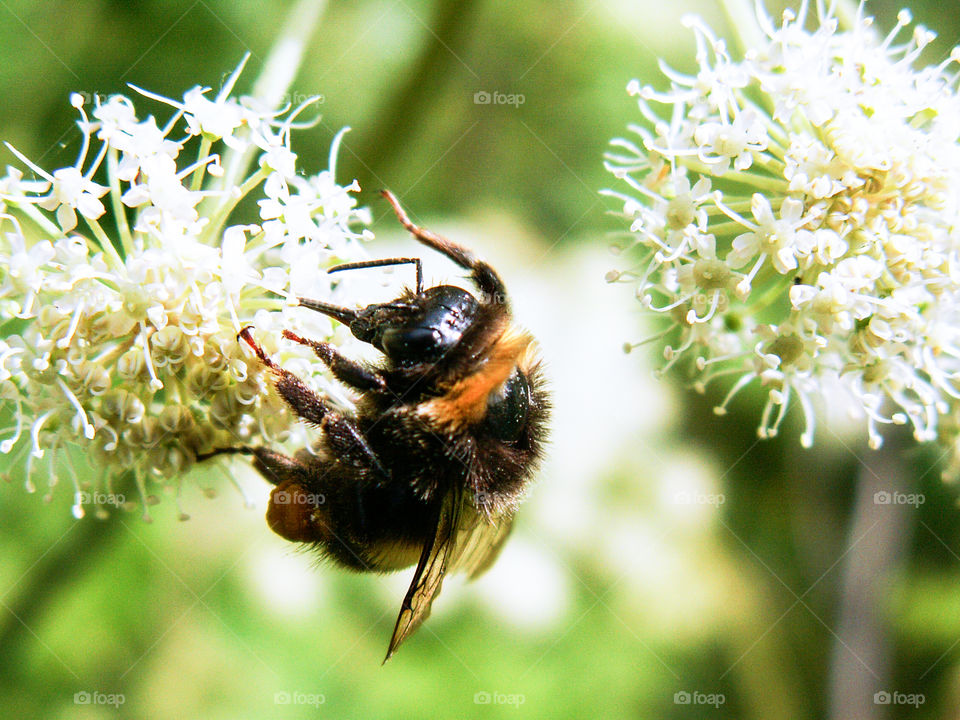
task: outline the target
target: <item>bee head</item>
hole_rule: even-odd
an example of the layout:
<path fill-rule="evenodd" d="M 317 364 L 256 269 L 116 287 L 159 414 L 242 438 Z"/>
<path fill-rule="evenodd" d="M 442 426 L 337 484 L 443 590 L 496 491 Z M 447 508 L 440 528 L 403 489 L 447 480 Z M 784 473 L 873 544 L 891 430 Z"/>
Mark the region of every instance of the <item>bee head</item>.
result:
<path fill-rule="evenodd" d="M 374 346 L 399 366 L 407 366 L 438 361 L 459 342 L 466 329 L 474 322 L 480 304 L 468 291 L 453 286 L 439 285 L 410 296 L 405 296 L 388 303 L 371 304 L 359 310 L 351 310 L 301 298 L 301 304 L 328 315 L 347 325 L 355 337 Z"/>

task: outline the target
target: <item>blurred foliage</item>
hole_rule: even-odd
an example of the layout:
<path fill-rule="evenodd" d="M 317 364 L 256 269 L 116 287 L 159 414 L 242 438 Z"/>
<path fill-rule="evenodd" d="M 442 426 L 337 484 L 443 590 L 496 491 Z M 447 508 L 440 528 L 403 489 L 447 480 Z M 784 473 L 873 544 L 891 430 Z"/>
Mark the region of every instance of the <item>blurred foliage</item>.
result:
<path fill-rule="evenodd" d="M 194 519 L 178 524 L 172 502 L 153 509 L 154 524 L 122 512 L 106 522 L 72 520 L 69 492 L 56 492 L 50 506 L 23 492 L 18 477 L 0 490 L 0 702 L 3 717 L 398 717 L 819 718 L 826 714 L 851 516 L 866 452 L 858 439 L 840 438 L 804 452 L 790 427 L 778 439 L 756 443 L 757 403 L 743 395 L 723 419 L 710 412 L 717 399 L 679 390 L 672 403 L 649 400 L 667 385 L 613 385 L 649 372 L 641 356 L 616 356 L 620 342 L 641 335 L 639 310 L 601 280 L 612 224 L 596 191 L 610 183 L 600 163 L 607 142 L 638 116 L 624 89 L 631 77 L 657 83 L 657 56 L 683 71 L 692 68 L 692 37 L 678 22 L 683 12 L 699 11 L 718 29 L 724 21 L 711 3 L 559 2 L 496 3 L 365 0 L 331 3 L 292 93 L 324 95 L 319 126 L 295 136 L 294 149 L 311 172 L 324 167 L 333 133 L 350 124 L 337 173 L 341 180 L 358 177 L 382 230 L 394 232 L 372 191 L 389 186 L 435 228 L 460 223 L 517 265 L 509 275 L 530 283 L 531 317 L 552 317 L 562 352 L 581 352 L 579 364 L 548 357 L 557 394 L 581 405 L 559 407 L 553 459 L 520 520 L 517 539 L 560 576 L 561 609 L 535 623 L 518 622 L 488 594 L 510 591 L 513 575 L 481 581 L 471 591 L 450 582 L 430 622 L 386 667 L 379 667 L 404 586 L 403 578 L 376 579 L 320 567 L 276 538 L 214 469 L 198 483 L 223 487 L 213 502 L 188 483 L 183 503 Z M 291 3 L 211 0 L 37 2 L 9 0 L 0 7 L 0 136 L 47 168 L 71 164 L 79 148 L 69 92 L 124 93 L 128 82 L 174 98 L 197 83 L 216 87 L 248 49 L 253 59 L 241 85 L 251 83 Z M 927 501 L 909 514 L 899 563 L 870 586 L 892 646 L 888 689 L 926 696 L 920 708 L 890 707 L 888 717 L 954 718 L 960 694 L 960 519 L 953 489 L 942 485 L 930 450 L 911 450 L 912 488 Z M 912 5 L 915 17 L 941 35 L 926 57 L 933 63 L 960 38 L 960 15 L 928 0 Z M 694 492 L 721 493 L 725 502 L 682 516 L 660 497 L 677 478 Z M 571 317 L 593 295 L 621 308 L 626 324 L 614 325 L 609 311 Z M 74 692 L 123 693 L 124 706 L 77 705 Z M 722 693 L 720 708 L 676 704 L 675 692 Z M 518 106 L 474 103 L 481 91 L 524 96 Z M 869 3 L 881 26 L 888 29 L 900 5 L 885 1 Z M 585 348 L 580 328 L 609 328 L 604 340 Z M 293 560 L 294 589 L 286 593 L 277 568 Z M 587 469 L 564 485 L 565 464 Z M 588 255 L 599 257 L 600 269 L 585 275 Z"/>

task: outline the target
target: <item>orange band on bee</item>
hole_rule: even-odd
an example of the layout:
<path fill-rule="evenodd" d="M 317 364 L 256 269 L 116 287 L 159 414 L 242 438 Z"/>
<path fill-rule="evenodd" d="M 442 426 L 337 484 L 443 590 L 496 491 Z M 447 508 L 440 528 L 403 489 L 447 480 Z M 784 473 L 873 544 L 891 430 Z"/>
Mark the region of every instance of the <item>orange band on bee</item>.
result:
<path fill-rule="evenodd" d="M 459 427 L 481 422 L 486 412 L 489 395 L 503 385 L 527 354 L 532 342 L 531 335 L 510 327 L 490 347 L 482 364 L 468 376 L 458 381 L 442 396 L 423 404 L 419 411 L 440 425 Z"/>

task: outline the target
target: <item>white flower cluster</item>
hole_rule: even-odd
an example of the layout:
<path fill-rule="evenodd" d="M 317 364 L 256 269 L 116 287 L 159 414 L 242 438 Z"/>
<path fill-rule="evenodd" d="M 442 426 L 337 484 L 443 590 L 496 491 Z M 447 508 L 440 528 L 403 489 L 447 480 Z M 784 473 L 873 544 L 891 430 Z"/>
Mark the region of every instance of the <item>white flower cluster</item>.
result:
<path fill-rule="evenodd" d="M 665 369 L 685 357 L 699 390 L 719 375 L 736 378 L 719 414 L 733 395 L 756 380 L 765 388 L 767 400 L 759 430 L 761 438 L 774 435 L 792 398 L 798 399 L 807 423 L 801 443 L 813 443 L 813 398 L 841 388 L 865 414 L 871 446 L 881 444 L 880 424 L 911 424 L 917 440 L 955 442 L 960 406 L 960 110 L 957 86 L 958 49 L 938 65 L 919 67 L 916 59 L 935 34 L 918 26 L 902 41 L 911 16 L 903 10 L 892 33 L 878 37 L 861 4 L 850 29 L 840 30 L 837 18 L 819 1 L 816 29 L 806 30 L 807 2 L 795 13 L 786 11 L 778 28 L 758 4 L 756 20 L 762 41 L 738 61 L 697 17 L 685 20 L 696 36 L 699 71 L 692 77 L 661 67 L 671 86 L 663 92 L 631 81 L 627 91 L 638 98 L 644 124 L 629 128 L 638 139 L 615 139 L 606 167 L 630 189 L 608 193 L 622 201 L 639 261 L 632 267 L 610 272 L 607 280 L 635 283 L 641 305 L 669 317 Z"/>
<path fill-rule="evenodd" d="M 252 98 L 230 96 L 243 62 L 214 99 L 207 88 L 194 87 L 179 102 L 134 90 L 175 109 L 161 127 L 153 117 L 139 118 L 131 100 L 119 95 L 96 101 L 89 115 L 79 94 L 70 98 L 80 114 L 82 145 L 76 165 L 47 172 L 9 148 L 38 178 L 30 181 L 12 166 L 0 181 L 0 417 L 10 424 L 0 432 L 5 469 L 20 467 L 32 492 L 39 474 L 51 488 L 64 471 L 73 478 L 76 517 L 83 516 L 85 499 L 118 497 L 117 480 L 137 487 L 145 506 L 156 502 L 147 480 L 175 489 L 200 452 L 249 444 L 272 444 L 285 438 L 292 422 L 256 358 L 235 337 L 244 325 L 253 325 L 268 351 L 276 351 L 281 328 L 297 328 L 309 337 L 323 339 L 332 333 L 329 320 L 295 306 L 297 296 L 330 297 L 331 289 L 324 270 L 336 262 L 363 256 L 357 224 L 370 221 L 349 193 L 360 188 L 339 186 L 332 175 L 340 135 L 333 142 L 330 169 L 310 177 L 298 176 L 289 138 L 295 119 L 311 102 L 278 112 L 260 109 Z M 259 224 L 229 224 L 240 201 L 252 194 L 259 199 Z M 259 156 L 258 168 L 247 178 L 231 182 L 231 174 L 243 174 L 243 155 Z M 85 456 L 92 468 L 76 470 L 77 455 Z M 82 452 L 59 452 L 78 445 Z"/>

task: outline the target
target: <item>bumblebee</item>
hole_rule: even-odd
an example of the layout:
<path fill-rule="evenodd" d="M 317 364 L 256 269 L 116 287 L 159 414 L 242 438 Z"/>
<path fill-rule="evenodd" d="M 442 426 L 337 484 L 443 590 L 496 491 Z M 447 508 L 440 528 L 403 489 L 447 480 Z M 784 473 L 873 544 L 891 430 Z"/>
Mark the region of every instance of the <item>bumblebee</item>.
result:
<path fill-rule="evenodd" d="M 322 430 L 317 446 L 290 457 L 261 446 L 223 450 L 252 455 L 255 469 L 274 486 L 266 517 L 270 529 L 290 541 L 308 544 L 336 563 L 358 571 L 389 572 L 417 564 L 412 581 L 403 600 L 385 660 L 425 621 L 446 573 L 460 570 L 474 579 L 494 562 L 511 530 L 514 515 L 542 455 L 550 403 L 531 336 L 513 325 L 504 284 L 494 269 L 465 248 L 412 223 L 391 192 L 382 191 L 402 225 L 423 245 L 442 254 L 469 272 L 478 294 L 448 284 L 425 288 L 420 258 L 386 258 L 340 265 L 329 272 L 403 264 L 415 265 L 417 285 L 390 302 L 351 309 L 301 297 L 300 305 L 333 318 L 384 355 L 377 367 L 354 362 L 331 345 L 284 331 L 283 337 L 310 348 L 336 379 L 359 394 L 353 414 L 338 408 L 268 358 L 247 327 L 239 334 L 273 375 L 277 392 L 300 419 Z"/>

